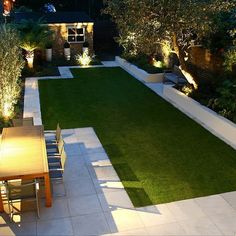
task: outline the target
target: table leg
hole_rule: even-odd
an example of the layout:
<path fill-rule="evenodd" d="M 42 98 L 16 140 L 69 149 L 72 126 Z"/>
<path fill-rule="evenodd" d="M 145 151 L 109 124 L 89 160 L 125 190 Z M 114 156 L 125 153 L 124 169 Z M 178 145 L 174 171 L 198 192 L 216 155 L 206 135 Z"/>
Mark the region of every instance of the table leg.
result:
<path fill-rule="evenodd" d="M 45 174 L 44 178 L 45 184 L 45 193 L 46 203 L 46 207 L 51 207 L 52 205 L 52 199 L 51 190 L 50 179 L 49 174 Z"/>
<path fill-rule="evenodd" d="M 1 191 L 0 193 L 0 212 L 4 212 L 3 202 L 1 194 Z"/>

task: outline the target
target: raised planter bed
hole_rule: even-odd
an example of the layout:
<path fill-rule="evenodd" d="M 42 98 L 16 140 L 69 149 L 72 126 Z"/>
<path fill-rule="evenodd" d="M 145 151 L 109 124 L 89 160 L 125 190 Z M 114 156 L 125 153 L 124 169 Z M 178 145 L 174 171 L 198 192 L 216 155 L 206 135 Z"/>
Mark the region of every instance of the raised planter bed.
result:
<path fill-rule="evenodd" d="M 181 92 L 171 86 L 164 86 L 163 93 L 164 97 L 180 110 L 195 120 L 206 128 L 215 135 L 231 146 L 236 150 L 236 124 L 225 118 L 221 116 L 212 110 L 202 105 L 198 102 L 187 96 Z"/>
<path fill-rule="evenodd" d="M 141 81 L 143 81 L 147 83 L 163 83 L 164 73 L 160 73 L 152 74 L 148 73 L 145 71 L 130 63 L 124 59 L 118 56 L 116 56 L 115 59 L 118 64 L 125 70 Z"/>

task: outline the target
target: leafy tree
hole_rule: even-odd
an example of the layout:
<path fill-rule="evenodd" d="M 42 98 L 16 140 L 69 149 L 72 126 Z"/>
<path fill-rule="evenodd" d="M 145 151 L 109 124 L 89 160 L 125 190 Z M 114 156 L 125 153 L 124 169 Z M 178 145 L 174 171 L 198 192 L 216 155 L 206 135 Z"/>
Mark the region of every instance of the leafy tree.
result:
<path fill-rule="evenodd" d="M 233 29 L 229 30 L 229 36 L 230 34 L 232 41 L 231 40 L 231 44 L 228 45 L 228 49 L 224 54 L 224 62 L 225 70 L 231 72 L 233 71 L 233 66 L 235 66 L 236 64 L 236 21 L 235 19 L 235 24 Z M 236 12 L 235 15 L 233 16 L 236 16 Z"/>
<path fill-rule="evenodd" d="M 16 25 L 20 33 L 21 43 L 20 47 L 24 49 L 26 53 L 26 57 L 28 64 L 28 65 L 31 69 L 33 67 L 34 53 L 35 49 L 41 48 L 45 47 L 46 43 L 49 41 L 52 34 L 52 32 L 47 25 L 44 25 L 42 19 L 41 19 L 37 21 L 36 22 L 32 20 L 22 20 L 20 24 Z"/>
<path fill-rule="evenodd" d="M 160 23 L 156 19 L 155 15 L 153 15 L 151 8 L 151 1 L 143 0 L 121 0 L 123 1 L 115 0 L 107 1 L 107 8 L 103 12 L 111 15 L 113 20 L 117 25 L 119 32 L 119 38 L 116 39 L 124 49 L 124 53 L 131 55 L 135 55 L 139 53 L 151 54 L 155 52 L 160 42 L 160 37 L 157 33 L 160 27 Z"/>
<path fill-rule="evenodd" d="M 226 50 L 234 44 L 235 34 L 233 31 L 236 30 L 236 9 L 231 10 L 233 11 L 226 12 L 222 12 L 217 15 L 213 18 L 211 30 L 208 34 L 206 34 L 202 41 L 203 46 L 208 49 L 209 49 L 213 52 L 217 52 L 218 51 L 222 52 Z"/>
<path fill-rule="evenodd" d="M 152 54 L 154 54 L 157 47 L 167 40 L 171 43 L 171 46 L 178 57 L 182 71 L 186 76 L 189 81 L 196 88 L 197 84 L 189 72 L 186 61 L 188 60 L 188 48 L 200 43 L 202 38 L 207 34 L 212 31 L 213 21 L 218 14 L 222 12 L 227 12 L 236 7 L 236 0 L 160 0 L 107 0 L 107 6 L 103 13 L 111 15 L 113 20 L 117 25 L 120 35 L 118 41 L 124 48 L 126 54 L 136 54 L 142 52 Z"/>
<path fill-rule="evenodd" d="M 22 57 L 20 46 L 20 41 L 16 30 L 5 25 L 0 25 L 0 117 L 9 118 L 14 114 L 14 105 L 17 103 L 20 92 L 19 78 L 21 75 L 21 71 L 24 65 L 24 61 Z"/>

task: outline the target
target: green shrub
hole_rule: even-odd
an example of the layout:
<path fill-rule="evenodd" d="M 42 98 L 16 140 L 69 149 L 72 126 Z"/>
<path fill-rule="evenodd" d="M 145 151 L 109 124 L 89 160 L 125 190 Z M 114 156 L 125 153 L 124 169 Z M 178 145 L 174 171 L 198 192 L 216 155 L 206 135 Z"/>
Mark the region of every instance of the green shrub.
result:
<path fill-rule="evenodd" d="M 2 129 L 5 127 L 9 127 L 12 126 L 11 121 L 12 120 L 7 120 L 4 118 L 0 117 L 0 135 L 2 133 Z"/>
<path fill-rule="evenodd" d="M 223 116 L 233 121 L 234 122 L 236 122 L 236 80 L 232 81 L 231 80 L 227 80 L 223 82 L 223 83 L 217 90 L 217 97 L 215 98 L 210 99 L 209 102 L 208 106 L 210 107 Z"/>
<path fill-rule="evenodd" d="M 48 63 L 49 64 L 44 63 L 46 64 L 40 65 L 34 64 L 34 68 L 24 67 L 22 71 L 22 75 L 24 78 L 27 77 L 32 77 L 49 76 L 60 76 L 60 74 L 57 67 L 53 65 Z"/>
<path fill-rule="evenodd" d="M 100 59 L 96 56 L 94 56 L 92 61 L 91 61 L 90 65 L 102 65 L 102 63 Z"/>
<path fill-rule="evenodd" d="M 224 55 L 225 60 L 224 61 L 225 70 L 231 72 L 232 72 L 234 64 L 235 66 L 236 64 L 236 47 L 233 47 L 229 49 Z"/>
<path fill-rule="evenodd" d="M 134 56 L 124 56 L 125 59 L 131 63 L 135 65 L 141 69 L 145 70 L 147 72 L 152 74 L 157 73 L 161 73 L 163 72 L 163 68 L 159 68 L 152 65 L 151 62 L 150 57 L 146 56 L 148 55 L 140 54 L 142 55 Z"/>

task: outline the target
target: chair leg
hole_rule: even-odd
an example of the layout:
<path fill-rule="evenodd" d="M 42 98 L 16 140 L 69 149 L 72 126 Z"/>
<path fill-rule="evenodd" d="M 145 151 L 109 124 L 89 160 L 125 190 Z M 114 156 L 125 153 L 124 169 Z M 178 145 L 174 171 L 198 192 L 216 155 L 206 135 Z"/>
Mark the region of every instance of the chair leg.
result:
<path fill-rule="evenodd" d="M 8 200 L 8 204 L 9 214 L 10 222 L 13 222 L 14 209 L 13 211 L 14 208 L 13 207 L 13 202 Z"/>
<path fill-rule="evenodd" d="M 39 203 L 39 199 L 36 200 L 37 212 L 37 217 L 40 218 L 40 210 Z"/>
<path fill-rule="evenodd" d="M 66 193 L 66 189 L 63 181 L 58 182 L 56 181 L 52 181 L 52 186 L 51 184 L 52 188 L 52 192 L 53 196 L 58 197 L 63 197 L 67 195 Z M 64 194 L 54 194 L 55 190 L 54 192 L 53 187 L 54 189 L 53 184 L 59 185 L 60 184 L 63 186 Z"/>
<path fill-rule="evenodd" d="M 35 192 L 36 190 L 35 194 L 36 200 L 37 213 L 37 217 L 40 218 L 40 214 L 39 210 L 40 212 L 39 201 L 39 191 L 40 189 L 39 182 L 35 180 Z"/>

